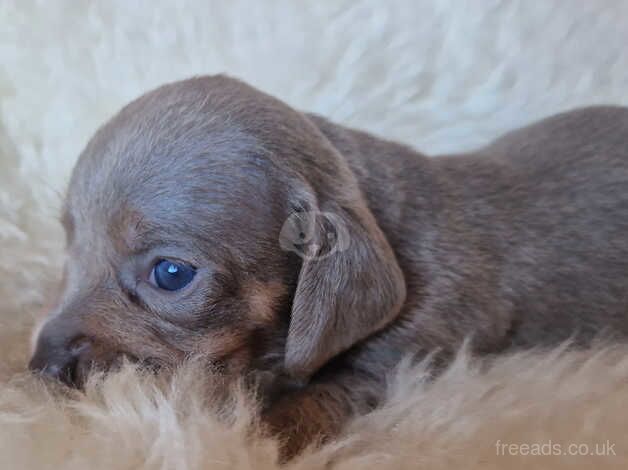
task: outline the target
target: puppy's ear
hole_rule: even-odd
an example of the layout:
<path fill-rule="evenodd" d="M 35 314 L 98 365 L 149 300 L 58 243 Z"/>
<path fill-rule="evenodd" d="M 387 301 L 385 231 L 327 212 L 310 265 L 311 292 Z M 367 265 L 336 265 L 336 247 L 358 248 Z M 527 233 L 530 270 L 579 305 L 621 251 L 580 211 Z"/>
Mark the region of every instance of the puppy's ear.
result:
<path fill-rule="evenodd" d="M 285 361 L 286 372 L 297 379 L 307 379 L 330 359 L 383 327 L 397 315 L 405 299 L 406 291 L 403 275 L 392 250 L 353 180 L 341 189 L 344 196 L 319 202 L 311 192 L 309 200 L 296 209 L 282 231 L 282 246 L 293 248 L 303 259 L 294 298 L 286 346 Z"/>

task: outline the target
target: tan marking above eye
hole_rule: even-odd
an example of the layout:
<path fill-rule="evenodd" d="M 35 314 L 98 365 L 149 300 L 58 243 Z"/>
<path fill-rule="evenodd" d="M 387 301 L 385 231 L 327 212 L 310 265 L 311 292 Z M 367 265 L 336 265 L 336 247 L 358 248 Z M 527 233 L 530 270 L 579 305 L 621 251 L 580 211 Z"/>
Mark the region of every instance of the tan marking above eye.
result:
<path fill-rule="evenodd" d="M 108 233 L 116 250 L 120 252 L 132 251 L 138 251 L 141 242 L 143 230 L 142 229 L 142 222 L 144 218 L 143 214 L 136 210 L 127 208 L 121 208 L 110 218 L 109 222 Z"/>

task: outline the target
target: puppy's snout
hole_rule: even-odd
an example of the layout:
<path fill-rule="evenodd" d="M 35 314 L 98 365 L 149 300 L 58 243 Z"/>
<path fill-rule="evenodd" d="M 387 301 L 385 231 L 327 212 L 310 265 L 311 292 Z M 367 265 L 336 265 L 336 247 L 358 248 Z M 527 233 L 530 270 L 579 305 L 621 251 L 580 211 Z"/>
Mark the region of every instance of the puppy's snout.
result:
<path fill-rule="evenodd" d="M 49 332 L 44 328 L 37 340 L 36 348 L 29 364 L 29 369 L 46 377 L 57 380 L 69 386 L 80 388 L 84 379 L 81 370 L 89 357 L 92 347 L 91 342 L 83 336 L 76 335 L 60 338 L 53 333 Z"/>

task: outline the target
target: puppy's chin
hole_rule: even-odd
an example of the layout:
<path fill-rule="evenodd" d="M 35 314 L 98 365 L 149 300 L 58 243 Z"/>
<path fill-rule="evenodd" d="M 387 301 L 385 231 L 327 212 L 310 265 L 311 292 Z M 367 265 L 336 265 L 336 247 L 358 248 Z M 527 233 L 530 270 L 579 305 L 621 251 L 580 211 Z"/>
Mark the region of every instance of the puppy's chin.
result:
<path fill-rule="evenodd" d="M 84 390 L 86 385 L 92 376 L 98 376 L 103 377 L 110 374 L 115 373 L 125 366 L 130 365 L 140 371 L 151 374 L 156 373 L 161 369 L 157 364 L 149 360 L 141 361 L 131 355 L 125 354 L 118 354 L 106 360 L 94 360 L 87 357 L 79 358 L 75 367 L 72 372 L 71 376 L 67 377 L 67 380 L 62 380 L 65 384 L 72 388 L 79 390 Z"/>

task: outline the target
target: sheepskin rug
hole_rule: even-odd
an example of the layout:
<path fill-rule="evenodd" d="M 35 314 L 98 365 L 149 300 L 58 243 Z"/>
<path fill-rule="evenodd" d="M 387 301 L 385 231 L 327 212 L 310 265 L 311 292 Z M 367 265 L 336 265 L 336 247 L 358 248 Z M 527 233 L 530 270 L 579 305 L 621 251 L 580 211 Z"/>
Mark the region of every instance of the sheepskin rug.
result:
<path fill-rule="evenodd" d="M 199 374 L 194 364 L 186 365 L 171 378 L 145 377 L 130 366 L 106 378 L 95 377 L 84 395 L 46 385 L 25 372 L 31 327 L 55 289 L 63 261 L 63 238 L 57 216 L 68 177 L 76 157 L 93 131 L 124 103 L 158 84 L 198 74 L 225 72 L 238 76 L 298 107 L 411 144 L 430 154 L 470 149 L 524 123 L 561 110 L 591 103 L 628 104 L 628 2 L 617 0 L 531 2 L 523 0 L 275 1 L 66 1 L 1 0 L 0 5 L 0 469 L 276 469 L 276 443 L 257 436 L 253 401 L 232 384 L 227 395 L 220 379 Z M 588 352 L 538 351 L 501 358 L 491 363 L 472 360 L 462 351 L 454 365 L 434 383 L 427 381 L 427 365 L 405 366 L 391 373 L 387 402 L 380 409 L 351 423 L 342 438 L 319 450 L 311 450 L 288 466 L 297 469 L 354 469 L 628 468 L 628 347 L 602 345 Z"/>

